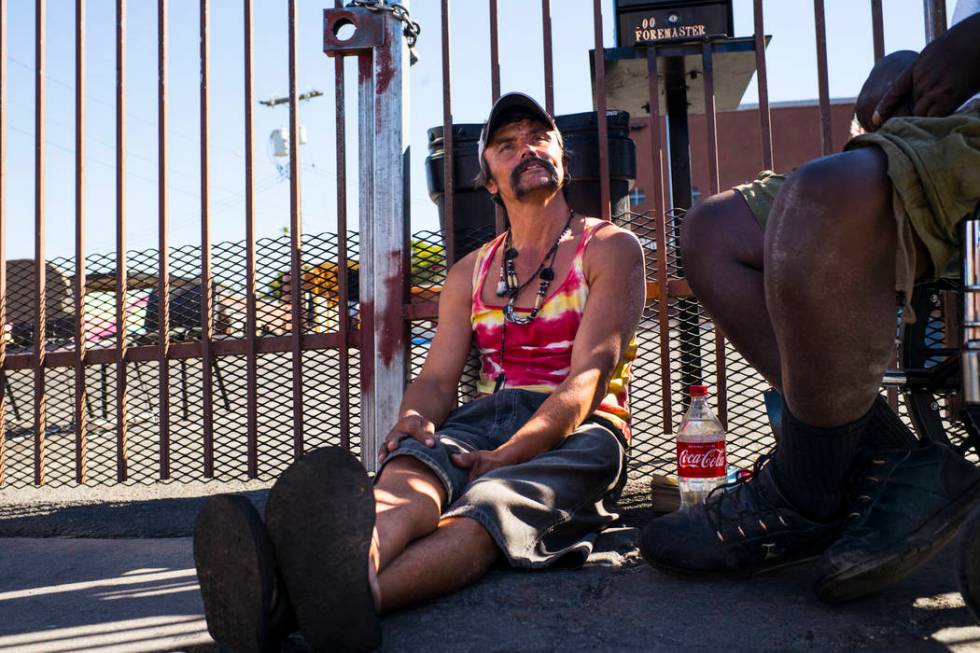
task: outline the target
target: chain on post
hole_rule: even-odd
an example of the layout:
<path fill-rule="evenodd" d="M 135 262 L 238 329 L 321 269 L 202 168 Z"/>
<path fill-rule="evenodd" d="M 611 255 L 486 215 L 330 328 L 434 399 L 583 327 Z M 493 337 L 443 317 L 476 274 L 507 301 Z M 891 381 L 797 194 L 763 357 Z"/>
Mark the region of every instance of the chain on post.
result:
<path fill-rule="evenodd" d="M 375 13 L 388 12 L 405 25 L 403 32 L 410 55 L 410 65 L 414 65 L 418 60 L 415 45 L 421 30 L 419 23 L 412 20 L 408 9 L 399 3 L 388 3 L 384 0 L 351 0 L 347 7 L 361 7 Z"/>

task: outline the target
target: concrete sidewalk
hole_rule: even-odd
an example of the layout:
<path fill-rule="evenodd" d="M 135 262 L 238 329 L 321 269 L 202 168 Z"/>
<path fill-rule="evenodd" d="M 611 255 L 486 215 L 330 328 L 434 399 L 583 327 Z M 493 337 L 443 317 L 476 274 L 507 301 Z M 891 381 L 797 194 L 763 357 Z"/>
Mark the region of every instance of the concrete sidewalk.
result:
<path fill-rule="evenodd" d="M 476 585 L 453 596 L 384 619 L 384 651 L 405 651 L 758 650 L 980 651 L 980 631 L 961 601 L 954 580 L 955 550 L 949 549 L 889 593 L 833 610 L 820 604 L 809 591 L 810 569 L 800 568 L 743 582 L 685 582 L 656 573 L 644 564 L 635 547 L 638 526 L 650 518 L 642 486 L 632 485 L 624 500 L 625 526 L 606 532 L 585 569 L 532 572 L 497 570 Z M 0 652 L 214 650 L 205 626 L 193 566 L 189 528 L 202 497 L 172 497 L 92 505 L 36 502 L 0 505 Z M 265 490 L 242 487 L 257 504 L 264 502 Z"/>

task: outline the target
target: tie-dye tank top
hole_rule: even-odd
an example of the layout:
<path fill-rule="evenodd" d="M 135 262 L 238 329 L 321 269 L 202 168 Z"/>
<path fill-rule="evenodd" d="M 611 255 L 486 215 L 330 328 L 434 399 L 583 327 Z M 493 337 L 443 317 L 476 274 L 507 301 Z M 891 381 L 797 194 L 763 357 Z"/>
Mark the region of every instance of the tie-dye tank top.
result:
<path fill-rule="evenodd" d="M 507 323 L 503 360 L 506 388 L 546 392 L 554 390 L 569 375 L 573 343 L 585 309 L 589 288 L 583 269 L 583 261 L 586 247 L 600 224 L 585 228 L 576 250 L 568 276 L 547 296 L 536 319 L 525 325 Z M 493 393 L 497 377 L 502 371 L 500 350 L 504 320 L 503 306 L 491 306 L 482 301 L 481 292 L 495 255 L 506 236 L 502 235 L 481 247 L 474 267 L 471 321 L 481 367 L 477 390 L 482 394 Z M 611 422 L 630 439 L 628 385 L 631 363 L 636 354 L 635 338 L 629 344 L 611 375 L 606 394 L 594 414 Z M 531 309 L 517 308 L 520 313 L 529 313 Z"/>

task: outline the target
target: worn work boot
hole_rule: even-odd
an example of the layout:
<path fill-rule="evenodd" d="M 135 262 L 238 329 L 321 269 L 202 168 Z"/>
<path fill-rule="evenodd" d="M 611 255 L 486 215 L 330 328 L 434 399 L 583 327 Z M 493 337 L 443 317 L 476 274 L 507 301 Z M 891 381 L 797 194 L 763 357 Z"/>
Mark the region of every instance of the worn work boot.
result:
<path fill-rule="evenodd" d="M 815 588 L 819 599 L 831 603 L 839 603 L 874 593 L 900 580 L 940 551 L 955 535 L 959 526 L 980 497 L 980 471 L 948 446 L 934 443 L 908 450 L 865 453 L 866 462 L 860 467 L 849 509 L 848 522 L 840 538 L 829 547 L 819 563 Z"/>
<path fill-rule="evenodd" d="M 980 623 L 980 510 L 975 510 L 962 528 L 957 575 L 960 590 L 963 598 L 974 619 Z"/>
<path fill-rule="evenodd" d="M 194 558 L 209 632 L 221 648 L 238 653 L 254 653 L 279 651 L 282 639 L 296 628 L 288 600 L 276 569 L 276 562 L 272 543 L 257 511 L 245 497 L 234 495 L 218 495 L 207 500 L 197 517 L 193 540 Z"/>
<path fill-rule="evenodd" d="M 368 574 L 369 552 L 375 521 L 375 508 L 372 485 L 362 465 L 347 451 L 333 446 L 316 450 L 293 463 L 279 478 L 272 488 L 266 509 L 266 520 L 300 629 L 309 644 L 319 651 L 370 651 L 380 646 L 381 631 Z"/>
<path fill-rule="evenodd" d="M 647 524 L 641 536 L 640 549 L 647 562 L 656 569 L 675 575 L 692 578 L 739 578 L 801 562 L 818 556 L 840 533 L 839 520 L 826 523 L 814 522 L 799 514 L 781 493 L 773 476 L 773 465 L 764 457 L 757 462 L 752 476 L 714 490 L 703 504 L 666 515 Z"/>

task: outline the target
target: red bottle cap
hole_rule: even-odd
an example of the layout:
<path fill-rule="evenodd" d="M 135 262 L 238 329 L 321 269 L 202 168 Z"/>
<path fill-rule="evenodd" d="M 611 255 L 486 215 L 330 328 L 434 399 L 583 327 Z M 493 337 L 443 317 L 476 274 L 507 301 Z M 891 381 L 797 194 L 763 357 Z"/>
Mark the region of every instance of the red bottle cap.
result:
<path fill-rule="evenodd" d="M 690 396 L 694 397 L 699 396 L 707 396 L 708 392 L 708 389 L 706 385 L 691 385 L 689 388 Z"/>

